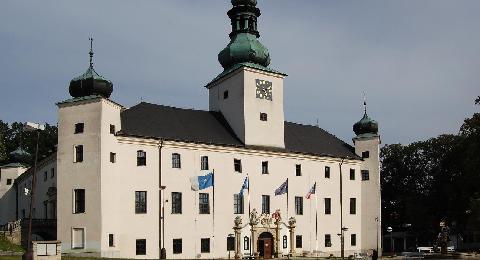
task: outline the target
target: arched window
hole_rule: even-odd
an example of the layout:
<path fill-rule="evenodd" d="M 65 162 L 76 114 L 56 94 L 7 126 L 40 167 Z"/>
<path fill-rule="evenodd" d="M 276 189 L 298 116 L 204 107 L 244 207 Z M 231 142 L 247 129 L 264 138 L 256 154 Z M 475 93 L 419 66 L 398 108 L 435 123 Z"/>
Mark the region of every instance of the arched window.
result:
<path fill-rule="evenodd" d="M 249 238 L 250 237 L 246 236 L 244 238 L 244 250 L 249 250 L 250 248 Z"/>
<path fill-rule="evenodd" d="M 287 247 L 287 237 L 285 234 L 283 237 L 283 242 L 282 240 L 283 244 L 283 248 L 286 249 Z"/>
<path fill-rule="evenodd" d="M 142 150 L 138 150 L 137 153 L 137 166 L 145 166 L 146 164 L 146 152 Z"/>

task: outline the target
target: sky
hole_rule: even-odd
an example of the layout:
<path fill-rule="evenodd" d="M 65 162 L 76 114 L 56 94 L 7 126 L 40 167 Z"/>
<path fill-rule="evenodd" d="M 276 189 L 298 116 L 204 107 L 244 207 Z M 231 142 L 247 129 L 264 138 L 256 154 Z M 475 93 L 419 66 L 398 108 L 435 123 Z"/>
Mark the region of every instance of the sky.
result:
<path fill-rule="evenodd" d="M 259 39 L 269 50 L 271 57 L 270 67 L 289 74 L 284 83 L 284 108 L 286 121 L 320 126 L 350 144 L 354 134 L 351 126 L 363 116 L 363 92 L 366 93 L 368 115 L 378 121 L 382 144 L 400 143 L 405 144 L 441 135 L 458 133 L 463 120 L 479 110 L 474 104 L 474 98 L 480 94 L 480 14 L 480 1 L 474 0 L 375 0 L 321 0 L 258 0 L 262 14 L 258 20 Z M 55 103 L 69 98 L 68 86 L 71 79 L 83 73 L 88 67 L 89 36 L 94 38 L 94 66 L 97 72 L 113 82 L 114 90 L 111 99 L 129 108 L 142 101 L 178 107 L 208 110 L 208 91 L 203 86 L 222 71 L 216 55 L 229 43 L 230 22 L 226 13 L 232 7 L 229 0 L 164 0 L 160 1 L 88 0 L 77 1 L 45 0 L 40 1 L 2 0 L 0 6 L 0 120 L 9 122 L 20 121 L 45 122 L 56 125 L 58 112 Z"/>

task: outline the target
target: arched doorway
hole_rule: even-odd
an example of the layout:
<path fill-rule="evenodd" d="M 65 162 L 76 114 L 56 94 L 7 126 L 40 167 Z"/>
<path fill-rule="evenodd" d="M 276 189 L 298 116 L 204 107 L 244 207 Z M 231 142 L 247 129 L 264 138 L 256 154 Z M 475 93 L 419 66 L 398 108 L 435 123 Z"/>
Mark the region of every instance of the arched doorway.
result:
<path fill-rule="evenodd" d="M 258 238 L 257 242 L 257 246 L 259 254 L 259 256 L 265 259 L 271 259 L 274 254 L 274 242 L 273 235 L 269 232 L 262 232 Z"/>

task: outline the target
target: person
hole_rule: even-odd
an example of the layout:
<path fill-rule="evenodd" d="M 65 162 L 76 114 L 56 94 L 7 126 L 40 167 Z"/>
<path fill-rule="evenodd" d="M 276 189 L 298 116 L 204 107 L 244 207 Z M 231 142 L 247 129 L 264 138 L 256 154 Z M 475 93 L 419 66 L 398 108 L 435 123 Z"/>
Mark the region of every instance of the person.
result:
<path fill-rule="evenodd" d="M 378 258 L 378 254 L 377 250 L 373 249 L 372 258 L 372 260 L 377 260 Z"/>

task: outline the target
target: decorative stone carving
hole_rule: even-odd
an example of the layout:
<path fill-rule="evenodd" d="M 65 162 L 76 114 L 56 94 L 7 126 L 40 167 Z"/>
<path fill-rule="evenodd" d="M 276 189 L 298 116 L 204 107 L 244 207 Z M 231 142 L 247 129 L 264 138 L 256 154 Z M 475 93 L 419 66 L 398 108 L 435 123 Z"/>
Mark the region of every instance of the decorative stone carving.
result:
<path fill-rule="evenodd" d="M 296 219 L 294 217 L 290 217 L 288 221 L 289 226 L 292 228 L 294 228 L 296 225 Z"/>
<path fill-rule="evenodd" d="M 250 214 L 250 225 L 254 226 L 258 224 L 259 222 L 259 220 L 258 215 L 256 209 L 253 209 Z"/>
<path fill-rule="evenodd" d="M 238 217 L 235 217 L 234 222 L 236 228 L 240 228 L 243 223 L 241 222 L 243 222 L 241 217 L 240 216 L 236 216 Z"/>

